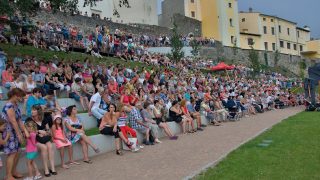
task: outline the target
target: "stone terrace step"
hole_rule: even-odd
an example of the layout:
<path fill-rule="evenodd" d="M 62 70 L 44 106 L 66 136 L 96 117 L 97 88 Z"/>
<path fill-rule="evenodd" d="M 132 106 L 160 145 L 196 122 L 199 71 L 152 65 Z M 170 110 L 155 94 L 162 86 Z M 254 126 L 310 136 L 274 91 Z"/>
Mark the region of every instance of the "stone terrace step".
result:
<path fill-rule="evenodd" d="M 86 130 L 94 128 L 97 126 L 97 119 L 93 116 L 89 116 L 88 113 L 81 113 L 77 115 L 78 117 L 82 122 L 85 129 Z"/>
<path fill-rule="evenodd" d="M 113 151 L 115 150 L 114 139 L 114 138 L 110 136 L 105 136 L 100 134 L 98 135 L 90 136 L 90 138 L 93 142 L 95 144 L 100 148 L 100 154 Z M 23 173 L 27 173 L 26 160 L 25 156 L 26 156 L 24 150 L 20 156 L 20 158 L 18 166 L 18 171 Z M 81 145 L 78 143 L 73 146 L 73 155 L 75 160 L 82 160 L 83 156 L 82 155 L 82 150 Z M 169 127 L 170 127 L 174 134 L 178 134 L 182 132 L 181 131 L 180 125 L 174 122 L 168 122 Z M 60 165 L 60 157 L 59 152 L 54 145 L 55 159 L 55 166 Z M 41 160 L 40 155 L 39 156 L 36 160 L 37 166 L 41 169 L 43 168 Z M 165 137 L 165 133 L 159 128 L 158 130 L 160 139 Z M 97 155 L 90 147 L 89 150 L 89 156 L 91 157 Z M 143 138 L 143 134 L 137 133 L 139 143 L 140 142 L 142 142 Z M 5 160 L 5 155 L 2 153 L 0 153 L 1 160 Z M 65 150 L 65 161 L 67 162 L 68 158 L 67 154 L 67 150 Z M 5 172 L 5 168 L 0 169 L 0 174 L 4 174 Z M 208 122 L 204 119 L 202 119 L 203 123 L 204 123 Z M 84 113 L 79 115 L 85 117 Z"/>
<path fill-rule="evenodd" d="M 76 105 L 76 106 L 78 109 L 78 111 L 83 111 L 83 109 L 80 103 L 81 102 L 78 102 L 71 98 L 60 98 L 56 100 L 58 101 L 58 102 L 61 107 L 65 107 L 65 108 L 71 105 Z M 0 105 L 1 111 L 3 107 L 7 101 L 8 100 L 0 100 Z M 20 105 L 19 103 L 20 110 L 23 110 L 24 107 L 22 103 Z"/>

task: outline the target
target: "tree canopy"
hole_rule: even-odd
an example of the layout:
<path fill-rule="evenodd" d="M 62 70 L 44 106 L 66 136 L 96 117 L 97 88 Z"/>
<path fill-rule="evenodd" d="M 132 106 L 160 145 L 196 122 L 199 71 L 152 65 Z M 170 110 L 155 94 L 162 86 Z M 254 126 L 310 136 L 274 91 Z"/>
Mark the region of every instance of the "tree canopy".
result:
<path fill-rule="evenodd" d="M 0 15 L 13 15 L 13 14 L 18 11 L 22 14 L 28 15 L 32 15 L 36 13 L 39 10 L 40 6 L 40 0 L 0 0 Z M 53 12 L 58 11 L 68 12 L 73 14 L 78 12 L 79 1 L 77 0 L 45 0 L 42 2 L 46 2 L 49 3 L 51 8 Z M 117 0 L 118 2 L 118 6 L 121 7 L 130 8 L 130 4 L 129 4 L 128 0 Z M 83 6 L 95 6 L 96 4 L 99 0 L 85 0 Z M 117 11 L 116 8 L 115 11 Z"/>

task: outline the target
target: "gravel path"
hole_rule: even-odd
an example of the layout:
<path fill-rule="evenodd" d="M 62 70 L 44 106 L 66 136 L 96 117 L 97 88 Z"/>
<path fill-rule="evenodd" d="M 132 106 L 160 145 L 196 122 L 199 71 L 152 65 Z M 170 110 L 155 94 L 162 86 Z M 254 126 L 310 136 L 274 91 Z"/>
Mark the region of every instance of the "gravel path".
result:
<path fill-rule="evenodd" d="M 137 153 L 126 152 L 122 157 L 116 155 L 115 152 L 108 153 L 92 158 L 93 162 L 91 165 L 83 163 L 77 166 L 72 166 L 71 169 L 65 170 L 58 169 L 59 175 L 47 179 L 57 179 L 62 180 L 69 179 L 78 180 L 99 179 L 118 179 L 127 180 L 134 179 L 145 180 L 156 179 L 158 180 L 163 179 L 165 180 L 182 179 L 188 176 L 192 176 L 206 166 L 211 165 L 218 161 L 231 151 L 238 147 L 245 142 L 252 138 L 286 118 L 303 111 L 302 107 L 295 107 L 282 110 L 277 110 L 268 112 L 247 118 L 243 118 L 237 122 L 228 122 L 219 127 L 215 127 L 211 126 L 206 128 L 205 131 L 188 135 L 180 135 L 178 141 L 171 141 L 166 139 L 162 139 L 163 143 L 158 145 L 149 146 Z"/>

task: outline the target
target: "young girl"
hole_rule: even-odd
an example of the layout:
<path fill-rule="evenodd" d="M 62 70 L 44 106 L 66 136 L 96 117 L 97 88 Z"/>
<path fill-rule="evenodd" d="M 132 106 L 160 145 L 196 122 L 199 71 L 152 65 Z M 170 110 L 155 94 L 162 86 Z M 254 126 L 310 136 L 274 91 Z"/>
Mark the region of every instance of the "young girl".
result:
<path fill-rule="evenodd" d="M 27 137 L 26 146 L 26 154 L 28 171 L 29 177 L 25 178 L 25 180 L 28 180 L 41 179 L 42 177 L 40 173 L 34 160 L 38 155 L 36 143 L 36 137 L 37 127 L 35 123 L 31 118 L 27 118 L 26 121 L 25 126 L 27 130 L 26 133 L 26 139 Z M 33 172 L 35 172 L 35 177 L 33 173 Z"/>
<path fill-rule="evenodd" d="M 67 139 L 65 135 L 63 126 L 62 119 L 61 115 L 57 114 L 59 115 L 54 116 L 53 120 L 52 132 L 53 136 L 53 140 L 58 150 L 59 148 L 60 152 L 61 162 L 61 167 L 67 169 L 70 167 L 64 164 L 64 147 L 68 147 L 69 159 L 70 164 L 72 163 L 76 164 L 75 163 L 73 160 L 72 153 L 72 149 L 71 142 Z"/>
<path fill-rule="evenodd" d="M 3 135 L 4 130 L 5 132 L 6 126 L 6 121 L 1 118 L 0 119 L 0 146 L 6 144 L 10 137 L 10 133 L 7 133 L 5 137 Z M 2 168 L 3 164 L 1 160 L 1 156 L 0 158 L 0 169 Z"/>

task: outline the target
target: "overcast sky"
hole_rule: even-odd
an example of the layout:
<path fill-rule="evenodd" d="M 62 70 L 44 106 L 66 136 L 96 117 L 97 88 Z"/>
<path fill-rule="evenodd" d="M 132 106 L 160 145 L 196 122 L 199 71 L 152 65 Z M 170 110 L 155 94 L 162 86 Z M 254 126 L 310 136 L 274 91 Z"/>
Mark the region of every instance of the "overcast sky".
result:
<path fill-rule="evenodd" d="M 311 36 L 315 38 L 320 38 L 320 0 L 238 0 L 239 6 L 239 11 L 248 11 L 249 7 L 253 7 L 254 11 L 258 11 L 262 13 L 270 15 L 274 15 L 298 23 L 298 26 L 302 27 L 306 25 L 311 28 Z M 160 5 L 162 0 L 158 0 L 159 4 L 159 13 L 160 11 Z"/>

